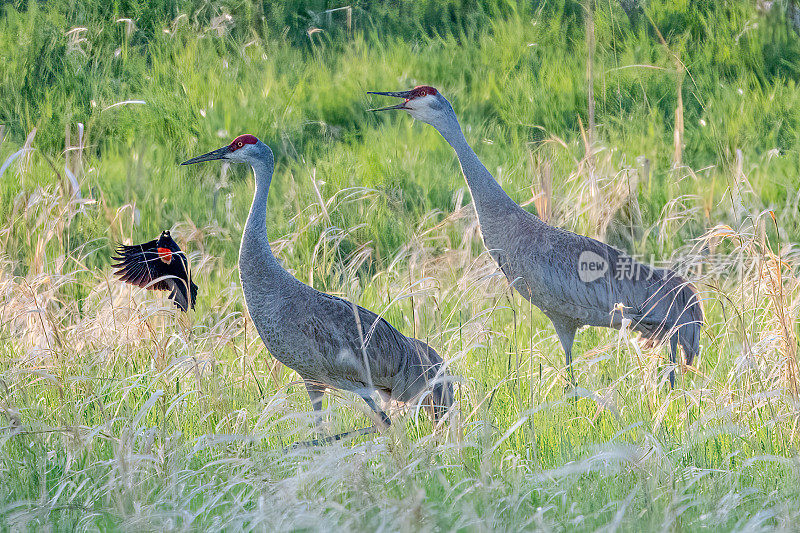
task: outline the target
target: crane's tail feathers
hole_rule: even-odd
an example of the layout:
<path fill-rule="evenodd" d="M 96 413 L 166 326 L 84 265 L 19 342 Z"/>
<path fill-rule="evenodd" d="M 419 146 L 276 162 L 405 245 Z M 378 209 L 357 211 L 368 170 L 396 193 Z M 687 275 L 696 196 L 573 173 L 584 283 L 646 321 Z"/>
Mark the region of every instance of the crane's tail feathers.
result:
<path fill-rule="evenodd" d="M 415 386 L 407 388 L 410 392 L 408 396 L 403 392 L 398 391 L 395 397 L 405 401 L 412 401 L 416 397 L 420 404 L 431 416 L 435 424 L 444 418 L 452 406 L 454 401 L 453 384 L 454 379 L 448 370 L 448 365 L 435 350 L 425 343 L 416 339 L 409 339 L 411 346 L 418 361 L 418 366 L 421 376 L 425 383 L 422 391 Z M 409 381 L 417 382 L 418 378 Z"/>
<path fill-rule="evenodd" d="M 700 348 L 700 336 L 702 327 L 704 323 L 704 315 L 702 305 L 696 288 L 689 282 L 681 279 L 678 292 L 676 296 L 675 306 L 679 314 L 677 318 L 673 335 L 677 335 L 677 341 L 683 351 L 686 364 L 692 366 L 695 357 L 699 356 Z"/>
<path fill-rule="evenodd" d="M 431 395 L 431 406 L 434 423 L 438 423 L 442 418 L 446 416 L 453 403 L 453 386 L 449 376 L 445 375 L 437 378 L 432 388 Z"/>
<path fill-rule="evenodd" d="M 442 360 L 437 369 L 433 380 L 431 392 L 433 421 L 437 424 L 446 417 L 453 405 L 454 401 L 454 388 L 453 384 L 456 379 L 449 371 L 449 362 Z"/>
<path fill-rule="evenodd" d="M 680 345 L 687 365 L 692 365 L 700 350 L 700 336 L 702 327 L 704 323 L 704 314 L 701 301 L 694 285 L 677 274 L 672 273 L 658 285 L 648 301 L 649 307 L 642 320 L 637 324 L 636 329 L 641 332 L 643 338 L 647 339 L 647 345 L 651 347 L 663 342 L 669 337 L 672 346 Z M 677 354 L 671 354 L 674 359 Z"/>
<path fill-rule="evenodd" d="M 700 335 L 704 320 L 702 308 L 699 300 L 695 297 L 695 303 L 686 309 L 687 320 L 682 323 L 677 332 L 678 338 L 678 342 L 682 349 L 685 358 L 686 364 L 691 366 L 700 353 Z"/>

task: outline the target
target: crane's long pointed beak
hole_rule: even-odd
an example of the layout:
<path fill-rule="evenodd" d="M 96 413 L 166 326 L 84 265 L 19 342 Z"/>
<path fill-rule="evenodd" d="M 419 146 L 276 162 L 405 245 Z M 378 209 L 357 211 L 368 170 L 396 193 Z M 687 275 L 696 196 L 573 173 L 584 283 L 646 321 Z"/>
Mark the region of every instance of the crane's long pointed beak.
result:
<path fill-rule="evenodd" d="M 373 112 L 389 110 L 398 110 L 407 109 L 405 106 L 405 102 L 398 104 L 379 108 L 375 108 L 369 109 L 367 110 Z"/>
<path fill-rule="evenodd" d="M 405 105 L 407 101 L 412 95 L 412 91 L 408 91 L 390 92 L 376 92 L 368 91 L 367 94 L 372 94 L 386 96 L 396 97 L 400 98 L 404 98 L 406 101 L 402 103 L 394 105 L 378 108 L 370 109 L 367 111 L 373 111 L 398 110 L 407 109 Z"/>
<path fill-rule="evenodd" d="M 181 163 L 181 165 L 188 165 L 213 160 L 224 159 L 231 151 L 230 146 L 224 146 L 220 148 L 199 156 L 193 158 Z"/>
<path fill-rule="evenodd" d="M 402 98 L 406 99 L 411 97 L 413 92 L 411 89 L 406 91 L 390 92 L 378 92 L 368 91 L 367 94 L 373 94 L 378 95 L 395 97 Z"/>

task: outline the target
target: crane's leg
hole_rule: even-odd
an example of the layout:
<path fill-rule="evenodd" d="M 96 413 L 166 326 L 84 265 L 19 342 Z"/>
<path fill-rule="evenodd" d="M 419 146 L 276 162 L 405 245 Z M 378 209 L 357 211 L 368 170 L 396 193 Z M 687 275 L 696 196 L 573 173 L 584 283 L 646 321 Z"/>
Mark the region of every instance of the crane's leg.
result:
<path fill-rule="evenodd" d="M 557 335 L 564 350 L 565 354 L 566 369 L 573 387 L 577 385 L 572 364 L 572 349 L 574 342 L 575 333 L 578 328 L 573 324 L 565 320 L 554 320 L 551 318 L 556 331 Z"/>
<path fill-rule="evenodd" d="M 675 366 L 677 363 L 677 352 L 678 338 L 678 334 L 676 331 L 670 339 L 670 344 L 669 348 L 670 354 L 670 360 L 672 364 L 672 367 L 669 374 L 671 389 L 674 389 L 675 383 Z"/>
<path fill-rule="evenodd" d="M 284 449 L 284 452 L 294 449 L 310 446 L 316 446 L 327 445 L 342 439 L 370 434 L 376 432 L 376 428 L 374 425 L 369 427 L 349 431 L 325 437 L 321 437 L 307 441 L 297 442 L 289 447 Z M 314 410 L 317 427 L 317 432 L 321 434 L 321 405 L 325 387 L 309 381 L 304 381 Z M 382 421 L 386 426 L 390 426 L 390 420 L 386 413 L 377 406 L 369 395 L 359 393 L 368 405 L 380 416 Z"/>
<path fill-rule="evenodd" d="M 321 432 L 323 419 L 322 412 L 322 404 L 325 388 L 322 386 L 314 382 L 306 380 L 304 381 L 312 406 L 314 413 L 315 426 L 318 433 Z"/>
<path fill-rule="evenodd" d="M 378 407 L 370 395 L 366 394 L 361 394 L 362 398 L 367 404 L 380 418 L 385 427 L 389 427 L 391 424 L 390 418 L 388 416 L 380 407 Z"/>

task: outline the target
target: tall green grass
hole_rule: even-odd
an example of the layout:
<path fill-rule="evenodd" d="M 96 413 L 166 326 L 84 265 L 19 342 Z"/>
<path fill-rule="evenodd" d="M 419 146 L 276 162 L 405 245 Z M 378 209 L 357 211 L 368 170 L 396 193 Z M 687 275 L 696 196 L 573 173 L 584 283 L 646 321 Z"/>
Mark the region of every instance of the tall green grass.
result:
<path fill-rule="evenodd" d="M 6 2 L 0 20 L 0 162 L 25 149 L 0 175 L 0 313 L 3 325 L 0 346 L 0 526 L 10 528 L 96 529 L 560 529 L 791 529 L 798 516 L 797 430 L 798 192 L 798 40 L 776 8 L 767 14 L 744 2 L 651 2 L 633 26 L 616 3 L 597 2 L 595 71 L 596 143 L 587 147 L 581 128 L 587 125 L 585 12 L 580 2 L 363 2 L 351 5 L 352 26 L 326 2 L 65 2 Z M 220 145 L 244 131 L 256 134 L 274 149 L 278 162 L 268 210 L 269 235 L 283 264 L 299 279 L 382 313 L 402 331 L 432 343 L 461 378 L 450 423 L 435 431 L 425 417 L 396 405 L 394 427 L 384 434 L 321 449 L 286 451 L 284 446 L 310 436 L 312 422 L 303 386 L 265 351 L 245 312 L 236 271 L 238 242 L 253 190 L 247 168 L 179 168 L 177 162 Z M 600 237 L 635 254 L 687 270 L 704 295 L 707 322 L 700 365 L 683 373 L 674 392 L 668 389 L 664 351 L 612 330 L 584 329 L 576 341 L 578 398 L 564 394 L 563 354 L 546 318 L 511 292 L 483 248 L 468 194 L 452 151 L 435 132 L 402 116 L 372 115 L 366 91 L 402 89 L 420 83 L 435 85 L 451 100 L 475 149 L 512 197 L 556 225 Z M 109 256 L 114 243 L 147 240 L 168 227 L 189 253 L 201 288 L 197 311 L 180 317 L 163 298 L 127 288 L 110 277 Z M 335 392 L 327 401 L 333 428 L 347 429 L 367 423 L 357 399 Z M 683 166 L 673 166 L 677 56 L 685 67 Z"/>

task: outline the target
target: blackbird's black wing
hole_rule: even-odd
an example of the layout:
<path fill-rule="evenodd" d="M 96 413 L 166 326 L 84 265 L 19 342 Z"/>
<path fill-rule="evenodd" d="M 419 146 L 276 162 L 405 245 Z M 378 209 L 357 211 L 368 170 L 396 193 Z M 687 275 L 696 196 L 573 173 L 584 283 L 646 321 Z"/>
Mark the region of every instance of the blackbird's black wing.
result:
<path fill-rule="evenodd" d="M 162 267 L 162 262 L 157 251 L 157 239 L 142 244 L 134 245 L 120 245 L 117 249 L 117 255 L 111 259 L 116 262 L 111 266 L 117 269 L 114 273 L 123 281 L 140 287 L 155 290 L 170 290 L 164 279 L 153 284 L 154 280 L 166 275 Z"/>
<path fill-rule="evenodd" d="M 115 274 L 123 281 L 149 290 L 170 291 L 169 298 L 184 312 L 195 306 L 197 287 L 192 281 L 187 257 L 166 230 L 159 239 L 136 245 L 122 245 L 117 248 L 117 256 L 112 258 L 116 263 L 112 265 L 116 269 Z"/>

